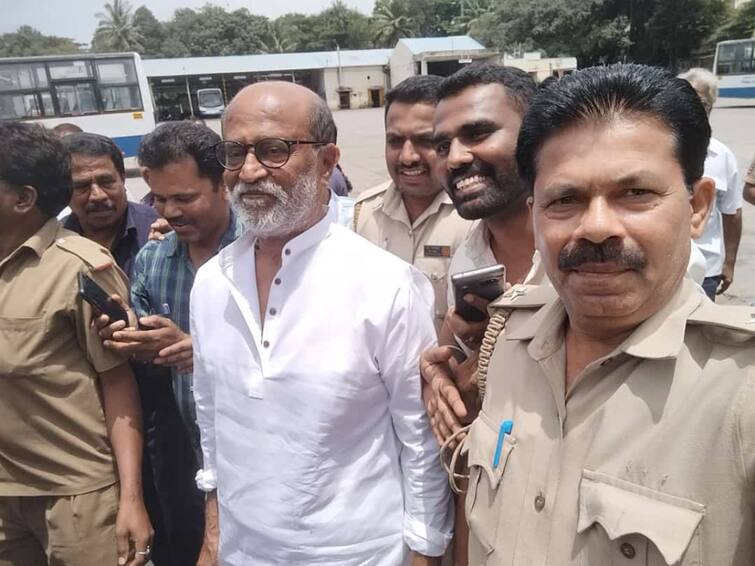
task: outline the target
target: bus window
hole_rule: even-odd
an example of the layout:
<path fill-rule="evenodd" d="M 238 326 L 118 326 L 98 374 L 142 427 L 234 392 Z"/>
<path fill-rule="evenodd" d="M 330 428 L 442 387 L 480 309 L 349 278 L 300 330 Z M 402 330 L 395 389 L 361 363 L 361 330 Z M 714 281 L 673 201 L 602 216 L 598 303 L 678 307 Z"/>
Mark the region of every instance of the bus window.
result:
<path fill-rule="evenodd" d="M 100 87 L 101 98 L 103 107 L 105 111 L 133 110 L 137 110 L 141 109 L 141 100 L 139 94 L 139 90 L 138 86 L 120 86 L 116 87 Z"/>
<path fill-rule="evenodd" d="M 38 117 L 42 115 L 37 98 L 35 94 L 0 94 L 0 119 L 18 119 L 23 118 Z"/>
<path fill-rule="evenodd" d="M 88 61 L 80 60 L 72 60 L 68 61 L 52 61 L 48 63 L 50 75 L 53 80 L 90 79 L 93 77 L 91 66 Z"/>
<path fill-rule="evenodd" d="M 30 64 L 26 65 L 12 64 L 10 65 L 0 65 L 0 91 L 7 90 L 19 90 L 43 88 L 47 88 L 47 78 L 43 64 Z"/>
<path fill-rule="evenodd" d="M 78 115 L 98 112 L 92 83 L 80 83 L 78 84 L 68 84 L 56 85 L 55 90 L 58 101 L 61 115 Z"/>
<path fill-rule="evenodd" d="M 753 53 L 755 50 L 755 42 L 751 41 L 745 42 L 723 43 L 719 45 L 716 69 L 716 74 L 721 75 L 725 75 L 750 73 L 754 70 L 753 61 Z"/>
<path fill-rule="evenodd" d="M 142 110 L 142 104 L 136 71 L 133 59 L 109 59 L 96 62 L 98 81 L 102 106 L 105 111 Z"/>

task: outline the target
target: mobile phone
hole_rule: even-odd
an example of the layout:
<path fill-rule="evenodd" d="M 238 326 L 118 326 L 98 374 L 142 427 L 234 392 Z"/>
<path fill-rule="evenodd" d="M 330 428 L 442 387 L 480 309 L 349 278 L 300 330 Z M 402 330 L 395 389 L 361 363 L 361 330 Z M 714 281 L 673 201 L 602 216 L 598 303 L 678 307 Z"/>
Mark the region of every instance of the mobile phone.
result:
<path fill-rule="evenodd" d="M 485 320 L 486 314 L 465 301 L 463 297 L 467 294 L 473 294 L 488 300 L 494 300 L 504 292 L 505 269 L 503 265 L 498 264 L 452 275 L 451 280 L 454 289 L 455 305 L 455 312 L 464 319 L 470 322 L 479 322 Z"/>
<path fill-rule="evenodd" d="M 124 321 L 128 327 L 129 323 L 127 312 L 119 304 L 112 300 L 106 291 L 97 283 L 89 277 L 83 274 L 79 273 L 78 277 L 79 295 L 97 310 L 109 317 L 111 323 L 120 320 Z"/>

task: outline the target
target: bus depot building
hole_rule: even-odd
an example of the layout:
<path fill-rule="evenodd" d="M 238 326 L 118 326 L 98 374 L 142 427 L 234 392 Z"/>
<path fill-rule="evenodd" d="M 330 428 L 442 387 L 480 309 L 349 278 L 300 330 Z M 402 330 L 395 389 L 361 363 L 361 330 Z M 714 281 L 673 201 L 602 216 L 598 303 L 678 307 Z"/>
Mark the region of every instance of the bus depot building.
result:
<path fill-rule="evenodd" d="M 324 98 L 331 109 L 383 107 L 385 92 L 402 80 L 410 76 L 425 74 L 449 75 L 465 65 L 477 61 L 497 62 L 501 59 L 497 52 L 487 49 L 469 36 L 401 39 L 394 49 L 342 50 L 323 52 L 272 54 L 237 56 L 144 59 L 143 65 L 150 84 L 158 121 L 184 119 L 193 115 L 211 117 L 216 111 L 208 111 L 208 104 L 215 103 L 227 104 L 240 89 L 249 84 L 267 80 L 286 80 L 306 86 Z"/>

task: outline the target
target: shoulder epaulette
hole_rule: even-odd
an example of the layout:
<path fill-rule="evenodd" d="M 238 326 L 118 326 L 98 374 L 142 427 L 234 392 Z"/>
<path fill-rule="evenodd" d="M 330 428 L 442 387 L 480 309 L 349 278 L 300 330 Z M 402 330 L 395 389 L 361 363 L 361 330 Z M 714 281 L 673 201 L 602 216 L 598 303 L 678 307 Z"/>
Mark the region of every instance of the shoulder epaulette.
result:
<path fill-rule="evenodd" d="M 360 193 L 356 198 L 356 202 L 359 204 L 385 193 L 390 186 L 393 181 L 388 181 L 376 186 L 366 190 Z"/>
<path fill-rule="evenodd" d="M 77 235 L 69 235 L 57 239 L 55 242 L 56 246 L 63 250 L 75 255 L 85 262 L 93 271 L 102 271 L 114 266 L 114 261 L 108 250 L 91 240 Z"/>
<path fill-rule="evenodd" d="M 513 286 L 497 299 L 489 304 L 489 309 L 538 308 L 543 306 L 549 303 L 557 297 L 557 293 L 553 287 L 549 285 L 530 285 L 518 284 Z"/>

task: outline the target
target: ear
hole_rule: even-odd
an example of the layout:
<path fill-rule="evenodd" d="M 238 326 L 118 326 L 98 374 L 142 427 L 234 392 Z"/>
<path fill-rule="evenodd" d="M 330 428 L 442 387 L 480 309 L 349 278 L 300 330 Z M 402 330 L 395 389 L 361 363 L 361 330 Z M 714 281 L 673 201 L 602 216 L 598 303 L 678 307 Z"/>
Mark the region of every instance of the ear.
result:
<path fill-rule="evenodd" d="M 710 213 L 714 205 L 715 199 L 715 183 L 712 178 L 703 177 L 693 185 L 693 191 L 689 201 L 692 213 L 691 218 L 691 237 L 695 239 L 701 236 L 705 228 Z"/>
<path fill-rule="evenodd" d="M 149 169 L 146 167 L 140 167 L 140 170 L 141 176 L 145 183 L 149 186 L 149 180 L 150 176 Z"/>
<path fill-rule="evenodd" d="M 37 190 L 32 186 L 27 185 L 18 187 L 15 191 L 18 196 L 13 209 L 20 214 L 26 214 L 35 207 L 38 196 Z"/>
<path fill-rule="evenodd" d="M 320 179 L 323 180 L 326 187 L 329 183 L 332 172 L 339 160 L 340 156 L 340 149 L 334 144 L 330 143 L 319 150 L 318 155 L 318 159 L 320 163 Z"/>

